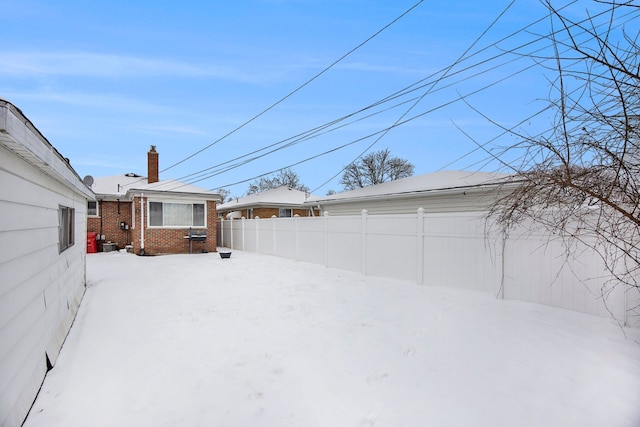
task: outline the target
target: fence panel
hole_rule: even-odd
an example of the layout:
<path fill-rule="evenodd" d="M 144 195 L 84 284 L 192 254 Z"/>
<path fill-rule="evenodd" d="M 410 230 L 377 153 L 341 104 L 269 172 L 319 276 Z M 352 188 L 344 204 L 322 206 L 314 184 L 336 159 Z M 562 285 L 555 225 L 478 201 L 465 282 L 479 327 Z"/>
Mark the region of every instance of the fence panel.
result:
<path fill-rule="evenodd" d="M 329 216 L 327 219 L 327 232 L 325 237 L 327 240 L 327 266 L 330 267 L 353 271 L 362 271 L 362 219 L 358 216 L 349 216 L 333 217 Z"/>
<path fill-rule="evenodd" d="M 325 254 L 325 247 L 326 243 L 325 236 L 325 218 L 320 218 L 308 217 L 306 218 L 296 218 L 297 228 L 297 259 L 301 261 L 319 264 L 326 265 Z"/>
<path fill-rule="evenodd" d="M 492 245 L 490 240 L 486 239 L 484 233 L 484 221 L 478 213 L 470 213 L 428 214 L 424 215 L 424 258 L 423 283 L 441 286 L 447 286 L 491 293 L 497 295 L 500 287 L 501 279 L 501 255 L 500 248 Z"/>
<path fill-rule="evenodd" d="M 225 246 L 268 255 L 274 255 L 377 276 L 413 281 L 419 284 L 446 286 L 490 293 L 498 297 L 527 301 L 603 316 L 613 314 L 618 319 L 627 319 L 627 307 L 632 309 L 639 299 L 637 293 L 625 293 L 622 285 L 612 290 L 608 281 L 612 278 L 597 255 L 589 249 L 577 251 L 575 259 L 566 260 L 561 242 L 530 231 L 513 233 L 505 243 L 500 235 L 486 232 L 484 213 L 476 212 L 428 214 L 419 209 L 415 215 L 376 215 L 332 216 L 301 218 L 280 218 L 226 221 L 220 222 L 219 237 Z M 607 305 L 603 303 L 603 288 Z"/>
<path fill-rule="evenodd" d="M 515 233 L 506 244 L 505 269 L 505 298 L 534 302 L 575 311 L 604 316 L 609 314 L 607 306 L 619 320 L 624 317 L 624 293 L 622 288 L 609 289 L 610 276 L 601 260 L 594 251 L 586 247 L 575 249 L 570 260 L 566 258 L 563 242 L 557 238 L 553 239 L 541 234 L 522 230 L 518 233 Z M 602 297 L 604 292 L 606 296 L 606 306 Z"/>
<path fill-rule="evenodd" d="M 297 238 L 296 234 L 297 218 L 292 219 L 290 218 L 272 218 L 273 229 L 274 231 L 274 253 L 278 256 L 291 259 L 297 259 Z"/>
<path fill-rule="evenodd" d="M 366 222 L 366 274 L 377 276 L 398 278 L 404 280 L 416 281 L 417 256 L 416 252 L 417 226 L 417 215 L 369 215 L 364 218 Z"/>

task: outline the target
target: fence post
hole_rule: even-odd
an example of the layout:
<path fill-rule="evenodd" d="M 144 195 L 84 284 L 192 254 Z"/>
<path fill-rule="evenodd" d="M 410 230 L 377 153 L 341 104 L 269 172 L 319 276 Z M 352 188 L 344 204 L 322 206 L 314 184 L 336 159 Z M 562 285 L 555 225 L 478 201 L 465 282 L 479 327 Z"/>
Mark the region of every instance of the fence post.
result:
<path fill-rule="evenodd" d="M 323 215 L 323 224 L 324 228 L 323 231 L 324 237 L 323 235 L 324 247 L 324 265 L 325 267 L 329 267 L 329 234 L 328 230 L 329 212 L 325 211 Z"/>
<path fill-rule="evenodd" d="M 241 218 L 242 223 L 241 221 L 242 228 L 241 226 L 242 238 L 242 246 L 241 250 L 245 250 L 246 245 L 245 240 L 245 218 L 243 215 Z"/>
<path fill-rule="evenodd" d="M 363 275 L 367 276 L 367 254 L 368 250 L 367 245 L 367 222 L 368 212 L 365 208 L 361 212 L 362 217 L 361 228 L 361 271 Z"/>
<path fill-rule="evenodd" d="M 416 281 L 418 285 L 422 285 L 424 276 L 424 266 L 425 262 L 424 255 L 424 208 L 420 207 L 417 211 L 417 226 L 416 239 L 417 243 L 416 250 Z"/>
<path fill-rule="evenodd" d="M 276 242 L 277 238 L 276 227 L 276 218 L 278 218 L 274 215 L 271 216 L 272 232 L 272 255 L 277 255 L 277 246 Z"/>
<path fill-rule="evenodd" d="M 260 253 L 259 244 L 259 231 L 260 217 L 258 216 L 256 216 L 254 220 L 255 222 L 255 234 L 256 232 L 255 238 L 255 242 L 256 246 L 255 253 Z"/>
<path fill-rule="evenodd" d="M 220 246 L 223 247 L 224 247 L 224 216 L 220 218 Z"/>
<path fill-rule="evenodd" d="M 231 240 L 230 244 L 230 248 L 233 249 L 234 249 L 234 243 L 233 228 L 234 230 L 233 223 L 234 219 L 231 219 L 230 222 L 230 240 Z"/>
<path fill-rule="evenodd" d="M 299 236 L 298 221 L 299 215 L 295 213 L 294 218 L 294 226 L 295 246 L 294 258 L 297 262 L 299 259 Z"/>

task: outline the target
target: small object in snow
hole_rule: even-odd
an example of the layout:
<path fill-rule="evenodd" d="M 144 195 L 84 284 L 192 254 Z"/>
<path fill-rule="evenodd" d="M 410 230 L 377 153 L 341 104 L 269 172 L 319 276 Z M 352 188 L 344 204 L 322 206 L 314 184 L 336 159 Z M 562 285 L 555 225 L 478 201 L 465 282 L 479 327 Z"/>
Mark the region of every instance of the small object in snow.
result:
<path fill-rule="evenodd" d="M 231 254 L 230 250 L 229 252 L 221 252 L 219 253 L 221 258 L 226 259 L 230 258 Z"/>

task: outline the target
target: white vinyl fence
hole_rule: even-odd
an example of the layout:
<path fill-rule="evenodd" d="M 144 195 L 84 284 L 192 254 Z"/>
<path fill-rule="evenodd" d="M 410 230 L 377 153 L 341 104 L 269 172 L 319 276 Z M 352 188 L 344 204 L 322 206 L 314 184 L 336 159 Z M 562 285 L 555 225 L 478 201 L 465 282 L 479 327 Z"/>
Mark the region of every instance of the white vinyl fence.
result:
<path fill-rule="evenodd" d="M 412 281 L 418 284 L 454 287 L 490 293 L 500 298 L 528 301 L 601 316 L 612 316 L 625 324 L 638 324 L 638 317 L 631 312 L 640 303 L 637 291 L 626 290 L 621 286 L 611 288 L 610 275 L 597 255 L 592 250 L 576 250 L 576 257 L 567 262 L 562 243 L 547 236 L 524 231 L 504 242 L 501 236 L 487 234 L 484 214 L 480 212 L 446 213 L 427 213 L 421 208 L 415 214 L 369 215 L 364 210 L 361 216 L 337 216 L 226 220 L 218 222 L 218 246 L 324 265 L 328 267 L 354 271 L 369 275 Z"/>

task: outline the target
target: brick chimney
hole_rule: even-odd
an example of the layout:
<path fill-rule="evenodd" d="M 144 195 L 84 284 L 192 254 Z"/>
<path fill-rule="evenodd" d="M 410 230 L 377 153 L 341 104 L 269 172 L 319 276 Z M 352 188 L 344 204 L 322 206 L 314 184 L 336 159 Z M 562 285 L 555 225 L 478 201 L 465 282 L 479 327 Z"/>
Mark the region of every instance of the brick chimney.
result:
<path fill-rule="evenodd" d="M 156 151 L 156 147 L 152 144 L 148 153 L 148 183 L 150 184 L 155 183 L 159 181 L 159 155 Z"/>

